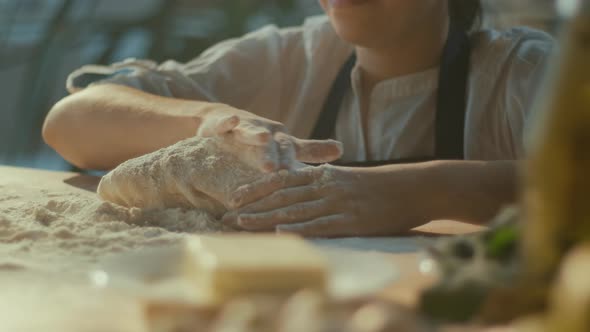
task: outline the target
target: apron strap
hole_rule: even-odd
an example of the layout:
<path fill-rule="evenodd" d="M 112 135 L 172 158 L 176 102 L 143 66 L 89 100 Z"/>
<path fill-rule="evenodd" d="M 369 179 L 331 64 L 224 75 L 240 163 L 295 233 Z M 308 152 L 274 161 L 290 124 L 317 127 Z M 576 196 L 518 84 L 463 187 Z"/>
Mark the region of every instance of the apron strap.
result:
<path fill-rule="evenodd" d="M 316 124 L 311 137 L 312 139 L 323 140 L 332 138 L 334 134 L 337 118 L 344 98 L 346 94 L 352 87 L 351 80 L 351 74 L 356 62 L 356 54 L 353 54 L 345 63 L 338 74 L 332 86 Z"/>
<path fill-rule="evenodd" d="M 439 159 L 464 160 L 464 139 L 468 81 L 470 64 L 471 46 L 470 40 L 465 30 L 452 24 L 442 57 L 439 78 L 437 97 L 435 124 L 435 157 Z"/>
<path fill-rule="evenodd" d="M 445 159 L 451 159 L 460 160 L 464 159 L 464 143 L 465 117 L 467 94 L 467 85 L 469 72 L 471 48 L 469 37 L 463 28 L 451 23 L 449 35 L 442 54 L 437 93 L 435 124 L 435 156 L 378 161 L 343 163 L 336 162 L 332 164 L 338 165 L 364 167 Z M 356 62 L 356 55 L 353 54 L 342 67 L 335 80 L 329 93 L 312 134 L 311 138 L 320 140 L 333 138 L 337 119 L 345 95 L 351 88 L 351 74 Z"/>

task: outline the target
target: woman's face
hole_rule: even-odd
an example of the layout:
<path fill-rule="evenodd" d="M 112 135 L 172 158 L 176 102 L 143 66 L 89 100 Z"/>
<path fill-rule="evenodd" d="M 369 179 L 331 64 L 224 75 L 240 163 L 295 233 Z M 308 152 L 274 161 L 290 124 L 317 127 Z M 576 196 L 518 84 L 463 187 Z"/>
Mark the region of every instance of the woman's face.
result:
<path fill-rule="evenodd" d="M 318 0 L 330 18 L 333 25 L 340 37 L 357 46 L 373 48 L 386 48 L 393 47 L 397 43 L 404 43 L 405 38 L 411 38 L 416 35 L 415 31 L 423 31 L 427 30 L 440 31 L 444 29 L 448 15 L 447 9 L 447 1 L 443 0 Z"/>

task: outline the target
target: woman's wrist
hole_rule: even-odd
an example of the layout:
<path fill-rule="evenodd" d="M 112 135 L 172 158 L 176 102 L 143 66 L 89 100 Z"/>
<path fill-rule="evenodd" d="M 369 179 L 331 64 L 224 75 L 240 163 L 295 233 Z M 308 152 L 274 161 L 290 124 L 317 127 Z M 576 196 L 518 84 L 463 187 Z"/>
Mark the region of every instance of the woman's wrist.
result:
<path fill-rule="evenodd" d="M 493 217 L 501 207 L 516 202 L 516 162 L 506 161 L 433 161 L 422 163 L 385 166 L 365 170 L 374 174 L 372 182 L 374 187 L 388 197 L 404 200 L 406 213 L 417 223 L 424 223 L 434 220 L 448 219 L 474 223 L 485 223 Z"/>
<path fill-rule="evenodd" d="M 391 200 L 389 215 L 398 222 L 403 222 L 408 224 L 399 228 L 410 229 L 422 225 L 438 218 L 437 216 L 442 213 L 437 200 L 440 190 L 431 185 L 432 169 L 427 163 L 422 163 L 418 164 L 404 164 L 384 166 L 364 169 L 362 172 L 370 173 L 369 180 L 372 188 L 378 192 L 378 196 Z M 403 219 L 397 219 L 398 215 Z"/>
<path fill-rule="evenodd" d="M 431 210 L 431 220 L 447 219 L 482 224 L 488 222 L 503 206 L 514 203 L 516 199 L 517 177 L 517 162 L 511 161 L 436 161 L 423 164 L 421 179 L 428 192 L 424 195 L 429 198 L 427 205 Z"/>

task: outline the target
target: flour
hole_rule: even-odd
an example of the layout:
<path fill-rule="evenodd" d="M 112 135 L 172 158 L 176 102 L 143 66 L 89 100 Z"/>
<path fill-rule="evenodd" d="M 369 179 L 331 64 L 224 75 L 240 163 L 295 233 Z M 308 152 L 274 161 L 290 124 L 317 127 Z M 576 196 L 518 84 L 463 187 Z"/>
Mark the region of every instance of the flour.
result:
<path fill-rule="evenodd" d="M 220 232 L 229 230 L 206 211 L 176 208 L 162 209 L 149 209 L 129 208 L 102 201 L 93 196 L 84 197 L 71 193 L 53 193 L 50 198 L 35 188 L 18 188 L 23 195 L 16 199 L 11 199 L 0 191 L 0 271 L 7 267 L 12 269 L 39 266 L 56 270 L 68 270 L 75 266 L 79 268 L 94 264 L 104 257 L 122 252 L 169 245 L 176 243 L 187 233 L 205 233 Z"/>
<path fill-rule="evenodd" d="M 141 299 L 152 297 L 182 301 L 193 293 L 171 282 L 164 282 L 165 287 L 148 287 L 142 275 L 121 282 L 130 289 L 97 287 L 93 272 L 102 272 L 108 262 L 138 254 L 147 254 L 146 264 L 157 270 L 165 270 L 166 263 L 152 253 L 175 247 L 189 234 L 234 231 L 220 223 L 217 217 L 225 211 L 230 194 L 238 187 L 263 176 L 248 160 L 257 157 L 256 151 L 223 145 L 218 140 L 186 140 L 176 145 L 125 163 L 109 174 L 101 184 L 101 194 L 112 201 L 101 200 L 95 193 L 84 189 L 92 187 L 80 176 L 62 173 L 34 175 L 42 171 L 6 170 L 0 176 L 0 295 L 0 311 L 10 320 L 2 319 L 3 331 L 27 330 L 11 327 L 11 318 L 17 327 L 35 325 L 31 330 L 62 331 L 144 331 L 133 326 L 144 324 L 143 308 L 129 295 L 142 290 Z M 385 258 L 338 252 L 330 248 L 324 251 L 334 275 L 330 279 L 330 291 L 339 296 L 358 296 L 358 289 L 352 285 L 362 285 L 363 296 L 390 281 L 397 273 Z M 107 276 L 112 281 L 125 279 L 125 275 L 110 271 Z M 141 267 L 140 261 L 134 260 L 124 266 Z M 191 185 L 188 197 L 183 183 Z M 88 327 L 73 326 L 78 323 Z"/>
<path fill-rule="evenodd" d="M 0 184 L 0 266 L 27 266 L 31 264 L 54 265 L 58 269 L 74 265 L 85 266 L 95 263 L 106 256 L 122 252 L 176 243 L 188 234 L 232 231 L 218 220 L 226 212 L 230 196 L 238 187 L 260 178 L 264 174 L 256 168 L 262 147 L 246 147 L 233 143 L 231 137 L 219 138 L 197 138 L 189 139 L 147 155 L 127 161 L 104 177 L 99 186 L 98 192 L 102 200 L 90 192 L 77 192 L 63 188 L 59 190 L 35 186 L 34 182 L 13 183 L 6 179 Z"/>
<path fill-rule="evenodd" d="M 191 138 L 155 152 L 126 162 L 104 177 L 99 186 L 98 193 L 102 199 L 124 206 L 154 209 L 168 208 L 203 209 L 219 219 L 227 210 L 230 196 L 239 186 L 252 182 L 264 174 L 255 167 L 259 148 L 232 144 L 231 138 Z"/>

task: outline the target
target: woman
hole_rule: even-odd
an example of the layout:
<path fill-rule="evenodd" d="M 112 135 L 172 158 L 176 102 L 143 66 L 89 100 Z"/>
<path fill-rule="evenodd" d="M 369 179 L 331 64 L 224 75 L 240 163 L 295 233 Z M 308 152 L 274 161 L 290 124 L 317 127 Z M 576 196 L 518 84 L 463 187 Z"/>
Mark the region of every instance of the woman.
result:
<path fill-rule="evenodd" d="M 260 166 L 269 172 L 288 167 L 294 159 L 315 164 L 339 159 L 343 166 L 326 166 L 273 174 L 240 189 L 234 195 L 235 210 L 224 216 L 224 221 L 251 231 L 275 230 L 313 236 L 385 235 L 405 231 L 434 219 L 452 219 L 483 224 L 503 205 L 515 201 L 517 160 L 523 156 L 522 135 L 531 113 L 531 105 L 552 41 L 543 33 L 523 28 L 506 32 L 474 31 L 481 6 L 474 0 L 319 0 L 327 15 L 308 19 L 302 26 L 283 30 L 272 26 L 215 46 L 187 64 L 167 62 L 159 66 L 146 61 L 132 61 L 107 67 L 86 67 L 74 73 L 67 83 L 72 95 L 57 103 L 48 115 L 44 129 L 45 140 L 71 162 L 85 168 L 109 169 L 126 160 L 192 136 L 230 135 L 243 144 L 260 146 Z M 347 167 L 346 163 L 369 161 L 385 166 L 374 167 Z M 343 147 L 333 141 L 295 138 L 335 138 Z M 86 88 L 98 73 L 103 79 Z"/>

